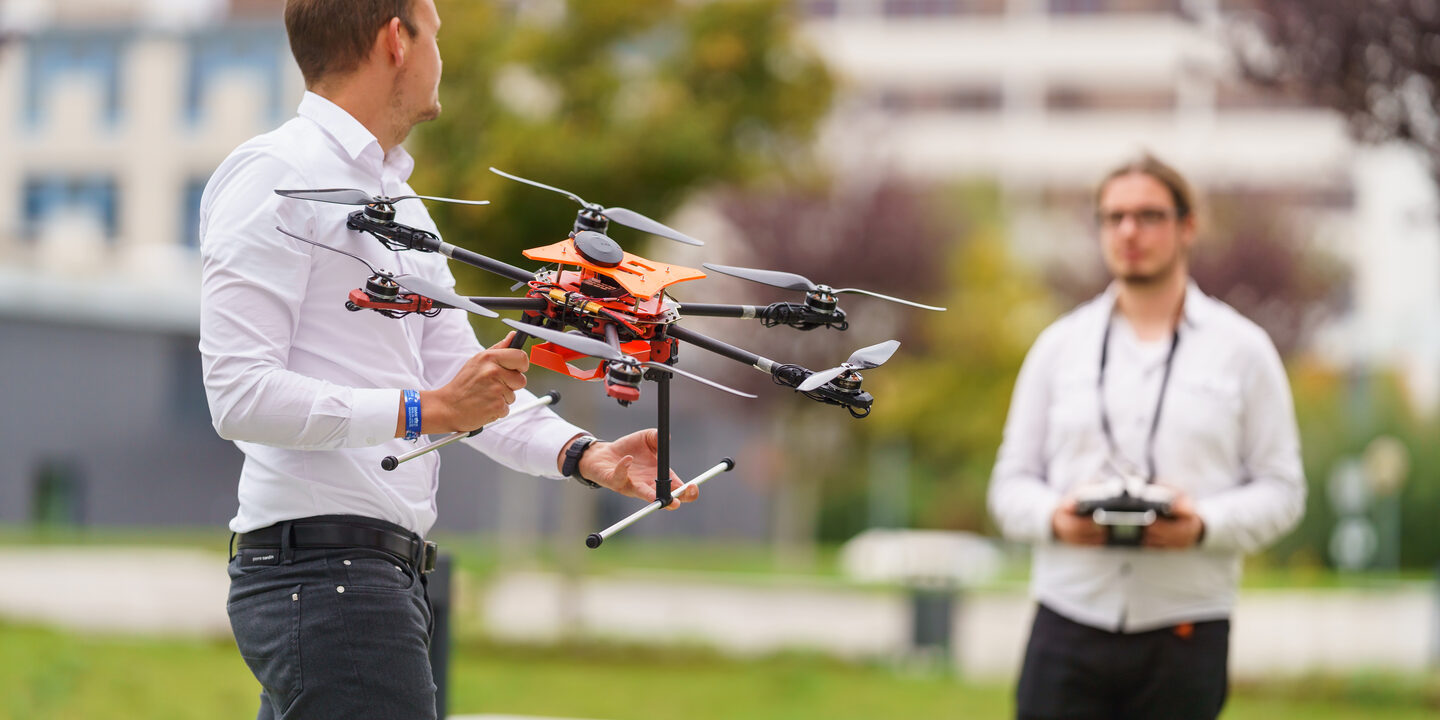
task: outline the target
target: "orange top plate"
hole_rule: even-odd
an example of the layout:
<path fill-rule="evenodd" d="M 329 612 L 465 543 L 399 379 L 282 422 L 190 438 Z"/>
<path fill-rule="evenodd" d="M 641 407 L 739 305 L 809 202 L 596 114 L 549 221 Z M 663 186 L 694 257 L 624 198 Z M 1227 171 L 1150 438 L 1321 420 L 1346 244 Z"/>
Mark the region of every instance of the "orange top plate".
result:
<path fill-rule="evenodd" d="M 636 297 L 646 299 L 653 297 L 672 284 L 707 277 L 704 272 L 691 268 L 655 262 L 624 251 L 622 260 L 616 267 L 608 268 L 595 265 L 583 259 L 575 248 L 572 239 L 568 239 L 548 246 L 526 250 L 522 253 L 529 259 L 547 263 L 559 263 L 577 266 L 611 278 L 627 291 Z"/>

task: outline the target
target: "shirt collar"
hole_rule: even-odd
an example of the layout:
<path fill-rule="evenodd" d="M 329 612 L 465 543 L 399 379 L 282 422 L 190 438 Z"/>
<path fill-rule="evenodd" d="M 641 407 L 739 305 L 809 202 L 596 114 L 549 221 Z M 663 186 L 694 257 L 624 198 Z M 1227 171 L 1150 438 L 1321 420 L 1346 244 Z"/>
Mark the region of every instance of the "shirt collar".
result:
<path fill-rule="evenodd" d="M 297 114 L 314 122 L 340 145 L 353 161 L 361 161 L 362 155 L 371 154 L 379 159 L 383 168 L 395 174 L 401 182 L 407 181 L 414 167 L 413 157 L 402 147 L 396 146 L 387 155 L 383 151 L 378 140 L 366 127 L 344 109 L 328 99 L 311 91 L 306 91 L 297 110 Z"/>
<path fill-rule="evenodd" d="M 1186 329 L 1193 329 L 1202 324 L 1211 311 L 1215 301 L 1200 290 L 1193 279 L 1188 279 L 1182 312 L 1182 323 Z M 1100 307 L 1103 311 L 1103 317 L 1108 319 L 1113 315 L 1118 296 L 1118 282 L 1112 280 L 1100 297 Z"/>

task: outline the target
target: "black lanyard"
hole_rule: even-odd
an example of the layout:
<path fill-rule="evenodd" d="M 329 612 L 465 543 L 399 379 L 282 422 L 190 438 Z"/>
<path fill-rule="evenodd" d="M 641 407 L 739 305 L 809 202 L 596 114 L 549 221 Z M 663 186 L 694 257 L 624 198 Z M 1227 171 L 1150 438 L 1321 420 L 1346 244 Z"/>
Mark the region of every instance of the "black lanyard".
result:
<path fill-rule="evenodd" d="M 1174 358 L 1180 337 L 1178 321 L 1166 358 L 1162 379 L 1146 444 L 1146 460 L 1148 464 L 1147 483 L 1154 482 L 1156 475 L 1156 469 L 1154 457 L 1154 444 Z M 1097 384 L 1100 424 L 1112 456 L 1118 459 L 1120 457 L 1107 412 L 1104 391 L 1105 374 L 1108 358 L 1108 348 L 1113 318 L 1107 322 L 1102 340 L 1102 346 Z"/>

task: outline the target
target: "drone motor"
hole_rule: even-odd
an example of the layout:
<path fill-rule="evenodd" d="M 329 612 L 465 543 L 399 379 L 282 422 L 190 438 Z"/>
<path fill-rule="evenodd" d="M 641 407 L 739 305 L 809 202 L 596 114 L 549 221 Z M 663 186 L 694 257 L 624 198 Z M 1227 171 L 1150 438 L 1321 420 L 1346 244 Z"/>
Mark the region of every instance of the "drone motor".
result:
<path fill-rule="evenodd" d="M 392 204 L 384 203 L 372 203 L 366 205 L 363 210 L 364 215 L 368 218 L 377 222 L 385 224 L 393 223 L 396 216 L 396 212 Z"/>
<path fill-rule="evenodd" d="M 381 302 L 395 302 L 399 294 L 399 285 L 390 277 L 380 274 L 376 274 L 367 279 L 364 289 L 365 294 L 371 299 Z"/>
<path fill-rule="evenodd" d="M 828 285 L 819 285 L 806 293 L 805 304 L 807 308 L 821 315 L 832 315 L 836 312 L 838 305 L 838 297 Z"/>
<path fill-rule="evenodd" d="M 606 233 L 610 221 L 603 215 L 590 208 L 586 207 L 577 212 L 577 216 L 571 232 L 577 234 L 584 232 Z"/>
<path fill-rule="evenodd" d="M 830 381 L 832 385 L 839 390 L 846 393 L 859 393 L 863 378 L 858 372 L 852 372 Z"/>
<path fill-rule="evenodd" d="M 639 385 L 644 376 L 640 366 L 619 362 L 610 362 L 607 366 L 604 382 L 607 395 L 617 400 L 623 407 L 638 400 L 640 394 Z"/>

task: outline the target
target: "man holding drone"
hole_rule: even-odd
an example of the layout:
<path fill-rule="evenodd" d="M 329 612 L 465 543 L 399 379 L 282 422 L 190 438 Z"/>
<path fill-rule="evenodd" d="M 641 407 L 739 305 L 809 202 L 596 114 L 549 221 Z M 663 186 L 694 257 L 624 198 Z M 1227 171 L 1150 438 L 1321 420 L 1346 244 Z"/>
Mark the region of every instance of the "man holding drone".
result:
<path fill-rule="evenodd" d="M 1039 602 L 1017 690 L 1017 717 L 1024 719 L 1209 719 L 1217 717 L 1226 699 L 1229 617 L 1234 603 L 1243 553 L 1257 551 L 1295 527 L 1304 509 L 1305 487 L 1291 393 L 1278 354 L 1262 329 L 1202 291 L 1189 279 L 1188 260 L 1197 225 L 1189 186 L 1179 173 L 1149 155 L 1107 174 L 1096 195 L 1102 254 L 1114 281 L 1104 293 L 1058 320 L 1039 337 L 1020 370 L 989 492 L 990 511 L 1006 537 L 1035 544 L 1031 591 Z"/>
<path fill-rule="evenodd" d="M 287 237 L 275 228 L 342 249 L 379 268 L 390 268 L 448 288 L 455 282 L 441 254 L 398 253 L 346 228 L 346 207 L 279 197 L 278 188 L 356 188 L 391 197 L 414 195 L 406 182 L 414 162 L 400 145 L 414 125 L 437 117 L 441 63 L 436 36 L 441 23 L 432 0 L 288 0 L 285 10 L 286 32 L 308 88 L 295 120 L 236 149 L 214 173 L 202 198 L 200 234 L 203 263 L 201 341 L 205 383 L 215 428 L 246 454 L 238 488 L 239 510 L 229 526 L 238 536 L 228 608 L 238 647 L 263 687 L 259 717 L 434 718 L 437 713 L 428 649 L 431 618 L 424 575 L 435 548 L 422 539 L 436 520 L 437 454 L 428 454 L 386 473 L 378 462 L 383 455 L 403 455 L 422 434 L 487 430 L 465 441 L 509 467 L 540 476 L 570 477 L 648 501 L 655 498 L 657 434 L 652 429 L 602 443 L 543 407 L 506 418 L 511 403 L 534 399 L 524 388 L 528 359 L 520 349 L 481 347 L 462 312 L 391 319 L 369 312 L 347 312 L 342 302 L 358 282 L 354 260 Z M 396 204 L 396 221 L 433 232 L 436 228 L 418 199 Z M 675 500 L 695 500 L 694 487 Z"/>

